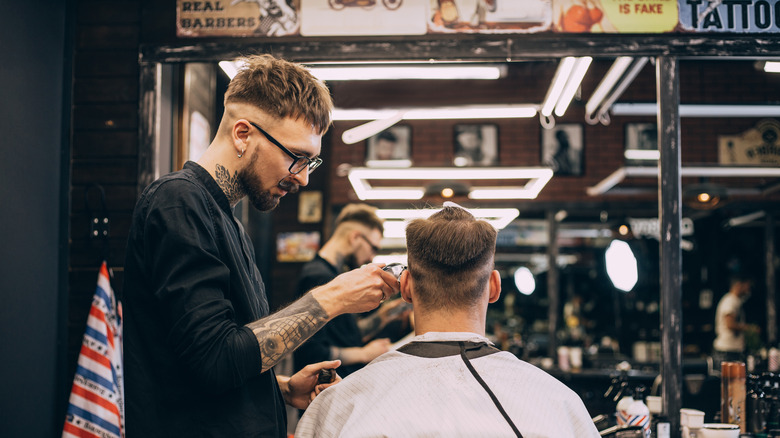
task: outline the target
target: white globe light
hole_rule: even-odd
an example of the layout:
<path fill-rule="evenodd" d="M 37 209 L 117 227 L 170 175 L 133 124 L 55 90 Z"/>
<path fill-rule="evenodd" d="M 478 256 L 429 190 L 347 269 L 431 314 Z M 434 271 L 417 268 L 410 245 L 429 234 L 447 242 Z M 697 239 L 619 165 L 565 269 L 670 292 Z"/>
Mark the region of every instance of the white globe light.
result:
<path fill-rule="evenodd" d="M 515 284 L 519 292 L 525 295 L 529 295 L 533 293 L 535 289 L 535 282 L 534 277 L 530 270 L 526 267 L 521 267 L 516 270 L 514 274 L 514 278 Z"/>
<path fill-rule="evenodd" d="M 620 240 L 613 240 L 607 249 L 605 256 L 607 273 L 616 288 L 626 292 L 631 291 L 638 281 L 638 271 L 636 259 L 628 244 Z"/>

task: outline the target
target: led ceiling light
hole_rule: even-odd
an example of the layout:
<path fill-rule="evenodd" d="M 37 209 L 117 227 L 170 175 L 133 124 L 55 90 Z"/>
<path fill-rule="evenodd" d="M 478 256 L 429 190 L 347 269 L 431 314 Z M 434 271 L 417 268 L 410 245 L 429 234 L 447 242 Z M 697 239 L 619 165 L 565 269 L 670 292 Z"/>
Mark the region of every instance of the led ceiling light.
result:
<path fill-rule="evenodd" d="M 342 135 L 342 141 L 346 144 L 353 144 L 377 134 L 402 120 L 473 119 L 522 118 L 530 118 L 536 114 L 538 106 L 531 104 L 505 104 L 503 105 L 473 105 L 419 108 L 397 109 L 334 109 L 332 115 L 333 121 L 356 120 L 373 120 L 365 124 L 346 130 Z"/>
<path fill-rule="evenodd" d="M 314 76 L 324 81 L 371 80 L 397 80 L 410 79 L 433 80 L 456 80 L 461 79 L 484 80 L 496 80 L 506 75 L 506 65 L 472 65 L 462 64 L 440 65 L 421 64 L 399 65 L 383 65 L 379 63 L 374 64 L 326 66 L 320 65 L 311 65 L 307 68 Z M 219 65 L 231 80 L 242 66 L 241 61 L 220 61 Z"/>
<path fill-rule="evenodd" d="M 683 104 L 679 106 L 679 113 L 680 117 L 760 117 L 780 117 L 780 105 L 753 105 L 727 104 L 721 105 L 715 104 L 709 105 Z M 612 114 L 622 116 L 653 116 L 657 115 L 658 107 L 656 103 L 623 103 L 612 105 Z"/>
<path fill-rule="evenodd" d="M 469 180 L 528 180 L 521 186 L 488 186 L 470 187 L 468 197 L 472 199 L 535 199 L 553 175 L 553 171 L 549 168 L 537 167 L 529 167 L 525 168 L 517 167 L 487 167 L 483 168 L 419 168 L 399 169 L 353 168 L 349 171 L 348 178 L 360 200 L 377 199 L 421 199 L 425 193 L 424 184 L 418 187 L 400 186 L 391 186 L 373 187 L 368 180 L 406 180 L 425 181 L 448 180 L 458 181 Z"/>
<path fill-rule="evenodd" d="M 484 80 L 493 80 L 498 79 L 505 75 L 506 66 L 500 65 L 487 66 L 481 65 L 358 65 L 350 66 L 310 66 L 309 71 L 316 77 L 325 81 L 370 80 L 400 80 L 409 79 L 432 80 L 456 80 L 461 79 Z"/>
<path fill-rule="evenodd" d="M 539 105 L 531 104 L 504 104 L 502 105 L 471 105 L 417 108 L 395 109 L 350 109 L 334 108 L 332 115 L 333 121 L 356 120 L 369 120 L 386 119 L 400 116 L 399 120 L 404 119 L 410 120 L 443 119 L 518 118 L 527 118 L 535 116 Z"/>
<path fill-rule="evenodd" d="M 780 177 L 780 168 L 774 167 L 712 167 L 691 166 L 680 168 L 680 177 L 744 177 Z M 609 191 L 621 182 L 628 177 L 657 177 L 659 171 L 656 166 L 633 166 L 629 167 L 621 167 L 594 186 L 588 187 L 586 191 L 588 195 L 593 196 L 604 194 Z"/>
<path fill-rule="evenodd" d="M 554 114 L 560 118 L 564 114 L 580 85 L 592 61 L 592 57 L 583 57 L 577 58 L 572 73 L 565 86 L 555 107 Z"/>
<path fill-rule="evenodd" d="M 780 73 L 780 61 L 766 61 L 764 65 L 764 71 L 770 73 Z"/>
<path fill-rule="evenodd" d="M 560 62 L 546 95 L 540 111 L 540 116 L 543 126 L 547 127 L 551 127 L 555 124 L 551 117 L 553 111 L 556 116 L 560 117 L 564 114 L 581 83 L 592 61 L 592 57 L 565 57 Z"/>
<path fill-rule="evenodd" d="M 586 104 L 586 122 L 593 125 L 601 121 L 605 125 L 609 123 L 609 117 L 608 112 L 614 103 L 625 90 L 648 61 L 647 57 L 634 58 L 632 57 L 619 57 L 615 61 Z"/>
<path fill-rule="evenodd" d="M 405 239 L 405 231 L 408 221 L 419 218 L 427 218 L 442 209 L 376 209 L 376 215 L 384 220 L 384 232 L 383 237 L 386 239 Z M 491 224 L 498 230 L 503 229 L 517 217 L 519 216 L 519 210 L 512 208 L 468 208 L 467 210 L 478 219 L 483 220 Z"/>

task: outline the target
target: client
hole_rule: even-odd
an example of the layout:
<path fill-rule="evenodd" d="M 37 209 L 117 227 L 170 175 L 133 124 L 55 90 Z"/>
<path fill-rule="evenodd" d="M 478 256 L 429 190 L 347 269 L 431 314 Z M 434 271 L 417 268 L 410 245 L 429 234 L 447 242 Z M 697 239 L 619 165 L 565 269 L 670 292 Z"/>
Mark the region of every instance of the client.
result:
<path fill-rule="evenodd" d="M 466 210 L 448 201 L 442 210 L 426 219 L 413 220 L 407 227 L 408 270 L 400 276 L 401 293 L 404 300 L 413 304 L 416 337 L 406 345 L 382 355 L 338 384 L 324 390 L 307 409 L 295 433 L 295 437 L 358 437 L 375 436 L 398 437 L 422 436 L 455 437 L 498 437 L 513 436 L 536 437 L 599 437 L 598 432 L 583 403 L 573 391 L 540 369 L 520 360 L 511 353 L 498 350 L 485 337 L 487 304 L 497 301 L 500 294 L 500 274 L 493 269 L 497 231 L 485 221 L 477 220 Z"/>

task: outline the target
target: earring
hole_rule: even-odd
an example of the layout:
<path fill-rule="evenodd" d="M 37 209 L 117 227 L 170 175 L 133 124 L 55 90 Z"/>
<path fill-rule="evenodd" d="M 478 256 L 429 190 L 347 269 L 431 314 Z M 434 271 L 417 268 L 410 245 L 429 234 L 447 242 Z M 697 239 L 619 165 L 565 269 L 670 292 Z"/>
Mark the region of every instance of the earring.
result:
<path fill-rule="evenodd" d="M 243 154 L 244 154 L 245 150 L 243 150 L 239 153 L 238 154 L 238 158 L 242 158 Z"/>

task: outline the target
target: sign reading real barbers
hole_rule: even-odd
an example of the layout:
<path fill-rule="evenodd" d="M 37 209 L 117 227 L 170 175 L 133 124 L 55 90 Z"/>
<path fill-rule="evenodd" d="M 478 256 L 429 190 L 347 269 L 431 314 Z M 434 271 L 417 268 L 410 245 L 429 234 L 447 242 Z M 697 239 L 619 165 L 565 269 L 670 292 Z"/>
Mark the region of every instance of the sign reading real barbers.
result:
<path fill-rule="evenodd" d="M 241 0 L 193 1 L 177 0 L 177 37 L 246 36 L 347 36 L 414 35 L 450 33 L 620 33 L 780 33 L 780 0 L 462 0 Z"/>

